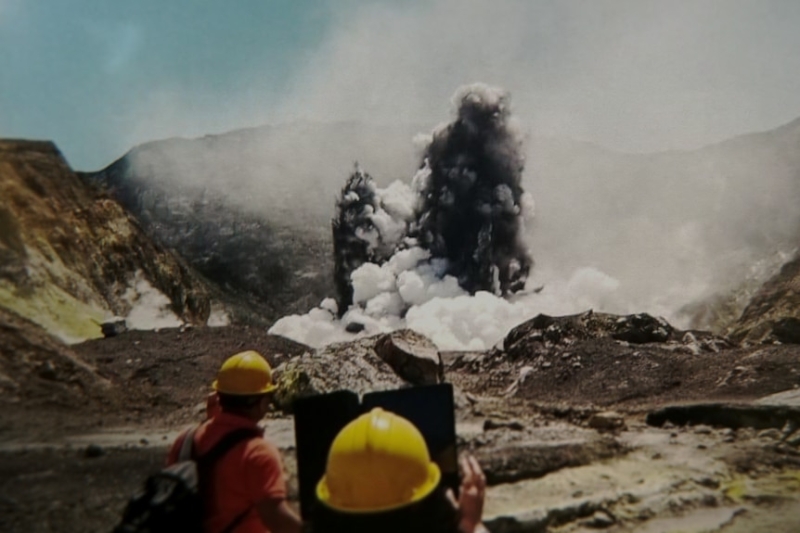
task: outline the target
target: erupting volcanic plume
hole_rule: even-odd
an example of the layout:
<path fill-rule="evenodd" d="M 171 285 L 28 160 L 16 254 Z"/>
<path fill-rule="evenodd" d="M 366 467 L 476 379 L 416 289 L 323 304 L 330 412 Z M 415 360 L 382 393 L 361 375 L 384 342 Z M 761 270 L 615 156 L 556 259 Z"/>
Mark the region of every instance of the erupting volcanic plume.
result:
<path fill-rule="evenodd" d="M 395 191 L 381 191 L 369 175 L 356 168 L 338 198 L 333 226 L 333 235 L 338 309 L 341 315 L 353 302 L 352 272 L 367 262 L 382 266 L 397 251 L 417 246 L 427 251 L 432 259 L 439 260 L 439 274 L 455 276 L 459 286 L 469 293 L 487 291 L 497 295 L 505 295 L 523 289 L 533 261 L 522 239 L 523 221 L 523 203 L 528 200 L 520 185 L 524 163 L 520 136 L 511 123 L 506 92 L 483 85 L 470 85 L 459 90 L 453 99 L 458 108 L 456 120 L 434 132 L 424 151 L 422 164 L 405 199 L 397 197 L 402 187 L 394 183 Z"/>
<path fill-rule="evenodd" d="M 356 330 L 372 334 L 408 326 L 429 336 L 443 348 L 484 349 L 496 343 L 506 331 L 529 313 L 528 303 L 503 298 L 523 289 L 533 262 L 524 241 L 525 218 L 531 215 L 533 202 L 520 186 L 524 164 L 521 138 L 510 116 L 506 92 L 480 84 L 459 88 L 454 98 L 456 120 L 433 131 L 425 147 L 419 169 L 409 184 L 398 181 L 381 190 L 371 176 L 356 166 L 337 200 L 332 224 L 337 300 L 327 299 L 306 315 L 282 317 L 269 331 L 314 346 L 347 339 Z"/>
<path fill-rule="evenodd" d="M 472 294 L 481 290 L 505 295 L 523 288 L 533 261 L 520 235 L 523 228 L 522 205 L 524 194 L 520 183 L 525 162 L 521 152 L 521 140 L 515 129 L 509 125 L 508 94 L 480 85 L 459 89 L 454 98 L 458 105 L 457 120 L 435 133 L 425 152 L 425 177 L 420 191 L 420 202 L 411 234 L 417 238 L 422 247 L 431 251 L 433 257 L 442 257 L 448 260 L 447 273 L 456 276 L 460 286 Z"/>
<path fill-rule="evenodd" d="M 404 236 L 407 226 L 401 213 L 390 215 L 382 206 L 378 187 L 370 175 L 362 171 L 356 166 L 336 202 L 336 216 L 332 222 L 335 267 L 334 276 L 336 286 L 338 308 L 342 314 L 352 303 L 353 289 L 350 275 L 365 263 L 384 264 L 394 253 L 398 245 L 397 240 Z"/>

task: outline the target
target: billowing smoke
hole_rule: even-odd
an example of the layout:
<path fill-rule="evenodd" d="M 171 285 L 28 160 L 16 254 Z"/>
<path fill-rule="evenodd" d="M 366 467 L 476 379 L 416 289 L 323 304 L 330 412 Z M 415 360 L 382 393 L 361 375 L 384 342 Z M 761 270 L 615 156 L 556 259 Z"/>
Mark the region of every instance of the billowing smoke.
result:
<path fill-rule="evenodd" d="M 498 295 L 506 295 L 523 289 L 533 260 L 523 239 L 525 207 L 531 203 L 521 186 L 524 161 L 521 138 L 511 120 L 507 92 L 480 84 L 460 88 L 453 99 L 457 115 L 453 122 L 434 131 L 424 150 L 421 166 L 409 187 L 397 181 L 385 190 L 379 189 L 370 175 L 357 168 L 349 178 L 336 203 L 336 215 L 332 222 L 338 310 L 342 315 L 353 302 L 353 273 L 364 264 L 383 265 L 398 251 L 420 247 L 437 267 L 437 276 L 451 275 L 468 294 L 485 291 Z"/>
<path fill-rule="evenodd" d="M 456 121 L 435 133 L 426 150 L 420 192 L 420 203 L 412 233 L 423 248 L 430 250 L 433 256 L 448 259 L 447 273 L 456 277 L 460 286 L 469 292 L 484 291 L 505 295 L 523 288 L 533 261 L 522 238 L 524 193 L 521 184 L 524 161 L 521 138 L 511 122 L 507 93 L 481 85 L 472 85 L 459 90 L 453 98 L 458 107 Z"/>
<path fill-rule="evenodd" d="M 478 83 L 458 90 L 455 96 L 456 115 L 454 121 L 433 131 L 425 144 L 420 167 L 409 185 L 399 180 L 381 189 L 369 174 L 356 167 L 338 196 L 332 226 L 337 300 L 328 299 L 306 315 L 283 317 L 270 331 L 314 346 L 345 339 L 353 332 L 370 334 L 408 326 L 431 336 L 443 348 L 486 348 L 499 340 L 507 329 L 526 317 L 529 311 L 527 304 L 503 300 L 524 288 L 533 262 L 524 240 L 525 218 L 532 215 L 532 201 L 520 186 L 523 168 L 522 143 L 510 115 L 507 93 Z"/>
<path fill-rule="evenodd" d="M 338 307 L 341 312 L 345 311 L 353 301 L 352 273 L 366 263 L 383 264 L 396 252 L 400 240 L 405 236 L 407 229 L 407 221 L 412 210 L 407 198 L 400 202 L 408 207 L 403 210 L 392 209 L 392 205 L 386 206 L 382 201 L 380 191 L 372 177 L 357 166 L 336 201 L 336 215 L 332 222 L 332 231 L 334 255 L 334 275 Z"/>

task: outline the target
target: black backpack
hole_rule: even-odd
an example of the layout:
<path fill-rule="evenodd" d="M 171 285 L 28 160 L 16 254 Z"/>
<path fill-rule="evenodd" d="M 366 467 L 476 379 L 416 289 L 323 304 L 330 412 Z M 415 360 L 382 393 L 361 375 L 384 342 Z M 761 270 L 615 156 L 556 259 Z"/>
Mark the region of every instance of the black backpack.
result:
<path fill-rule="evenodd" d="M 115 527 L 113 533 L 172 533 L 177 532 L 202 533 L 205 515 L 203 509 L 203 493 L 204 481 L 209 475 L 211 466 L 237 444 L 245 440 L 259 436 L 259 432 L 253 429 L 241 429 L 232 431 L 226 435 L 207 453 L 195 459 L 193 451 L 195 428 L 186 434 L 180 450 L 178 462 L 148 477 L 141 492 L 132 498 L 127 505 L 120 524 Z M 248 508 L 234 519 L 222 532 L 230 533 L 252 509 Z"/>

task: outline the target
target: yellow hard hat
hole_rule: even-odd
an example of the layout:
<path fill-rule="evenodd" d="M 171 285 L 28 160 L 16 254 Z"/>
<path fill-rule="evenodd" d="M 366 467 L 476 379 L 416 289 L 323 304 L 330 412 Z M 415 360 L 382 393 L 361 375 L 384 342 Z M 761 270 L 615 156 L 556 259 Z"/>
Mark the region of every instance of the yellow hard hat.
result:
<path fill-rule="evenodd" d="M 366 513 L 386 511 L 402 507 L 421 500 L 431 493 L 439 483 L 441 476 L 438 466 L 431 461 L 425 441 L 417 428 L 408 420 L 378 407 L 351 422 L 341 430 L 331 445 L 325 474 L 317 485 L 317 496 L 321 502 L 338 511 L 354 513 Z"/>
<path fill-rule="evenodd" d="M 256 395 L 271 392 L 276 388 L 272 380 L 272 371 L 270 365 L 257 351 L 246 351 L 231 356 L 224 362 L 217 375 L 217 379 L 212 383 L 212 388 L 220 393 L 234 395 Z"/>

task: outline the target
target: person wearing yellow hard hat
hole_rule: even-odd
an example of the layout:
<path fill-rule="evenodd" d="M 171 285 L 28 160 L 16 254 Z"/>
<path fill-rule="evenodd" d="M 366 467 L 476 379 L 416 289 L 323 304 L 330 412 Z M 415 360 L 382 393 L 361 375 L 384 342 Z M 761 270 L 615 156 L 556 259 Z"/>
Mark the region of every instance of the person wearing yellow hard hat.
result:
<path fill-rule="evenodd" d="M 202 461 L 204 457 L 214 457 L 203 464 L 213 461 L 206 477 L 201 475 L 201 492 L 203 496 L 204 528 L 205 533 L 300 533 L 302 524 L 299 515 L 287 504 L 286 483 L 281 457 L 276 446 L 263 438 L 263 431 L 257 424 L 269 410 L 274 389 L 271 365 L 256 351 L 245 351 L 229 357 L 221 366 L 212 387 L 218 400 L 218 410 L 199 426 L 182 434 L 174 443 L 169 453 L 168 465 L 190 458 Z"/>
<path fill-rule="evenodd" d="M 444 532 L 477 533 L 486 531 L 481 521 L 486 481 L 480 467 L 474 457 L 465 456 L 461 458 L 462 480 L 458 501 L 441 485 L 441 471 L 431 459 L 424 438 L 416 427 L 404 417 L 376 408 L 351 422 L 338 433 L 330 448 L 325 473 L 316 487 L 316 496 L 321 505 L 316 505 L 313 526 L 314 533 L 343 532 L 415 533 Z"/>

